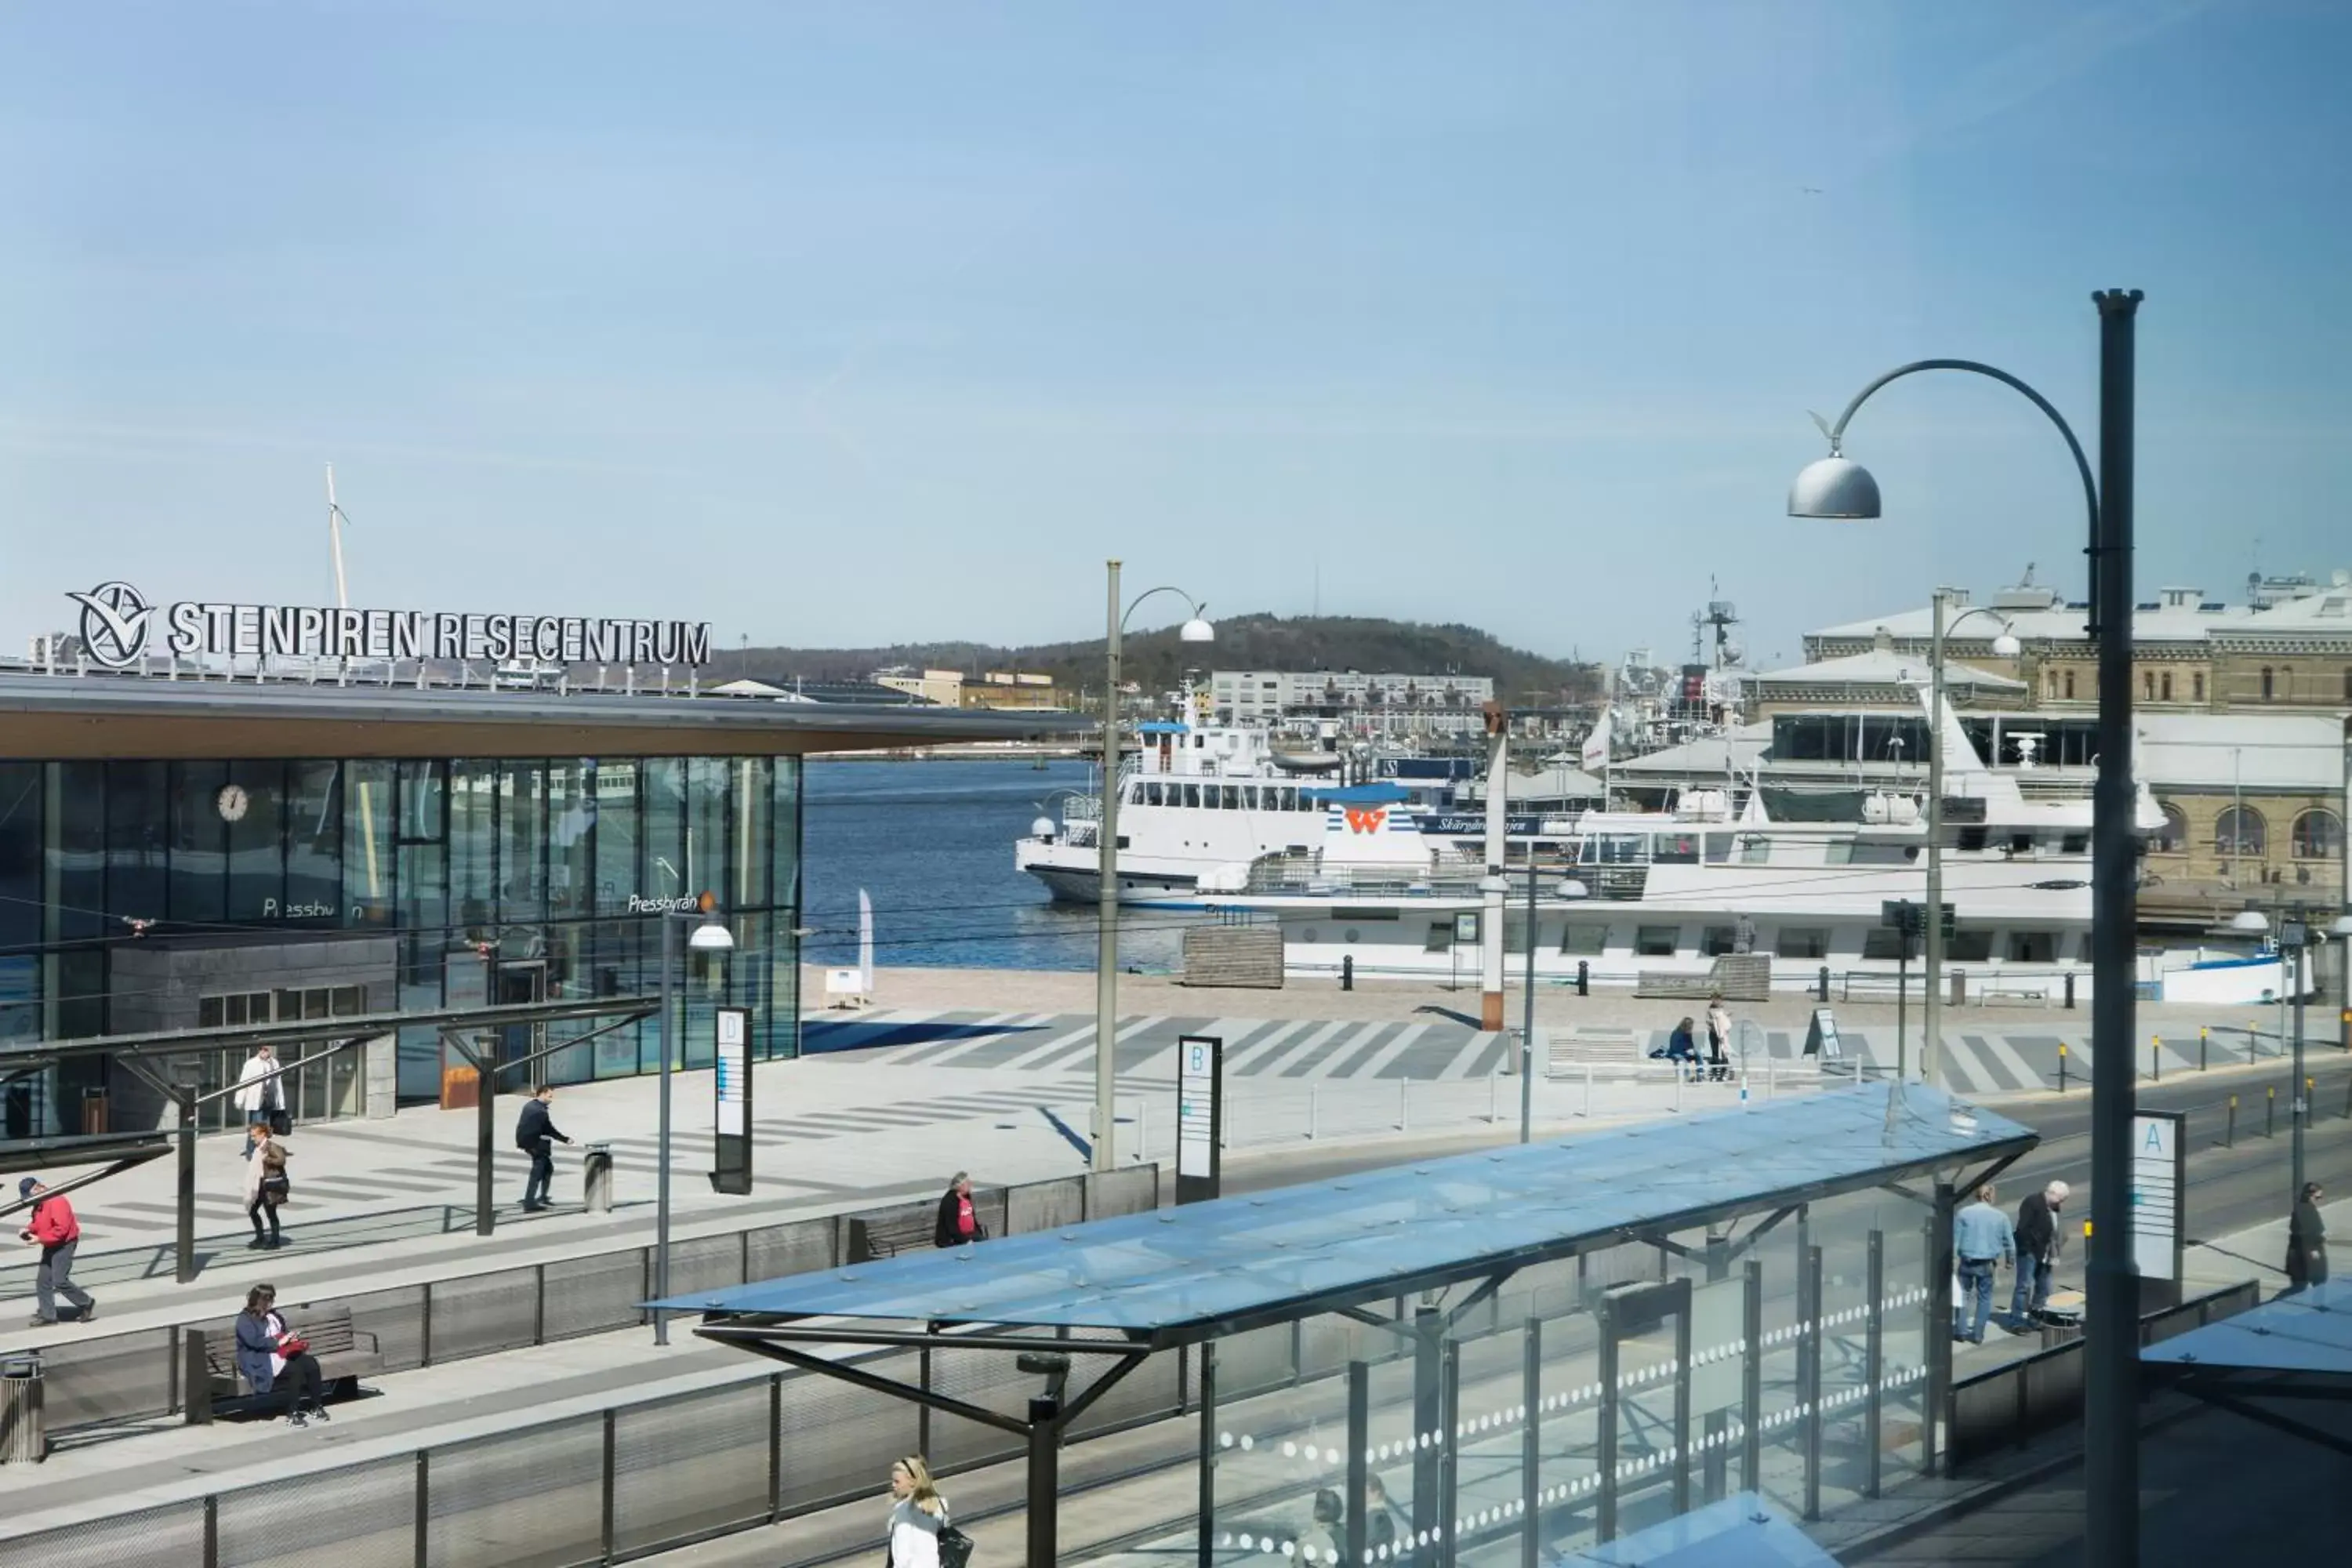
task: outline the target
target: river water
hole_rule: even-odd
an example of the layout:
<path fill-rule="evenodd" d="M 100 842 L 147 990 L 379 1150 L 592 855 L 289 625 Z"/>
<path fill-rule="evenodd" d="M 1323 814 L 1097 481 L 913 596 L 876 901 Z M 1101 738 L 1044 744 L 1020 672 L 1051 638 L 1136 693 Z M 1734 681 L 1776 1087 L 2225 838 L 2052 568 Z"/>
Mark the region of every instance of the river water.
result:
<path fill-rule="evenodd" d="M 1013 847 L 1056 789 L 1090 787 L 1092 769 L 1082 762 L 966 761 L 900 762 L 810 759 L 804 770 L 803 924 L 814 929 L 803 943 L 806 963 L 841 966 L 856 961 L 857 893 L 863 888 L 873 900 L 877 966 L 900 965 L 1085 970 L 1097 963 L 1097 921 L 1092 906 L 1053 905 L 1038 880 L 1013 868 Z M 1172 971 L 1181 962 L 1181 931 L 1196 918 L 1177 910 L 1125 910 L 1120 922 L 1121 966 L 1152 972 Z"/>

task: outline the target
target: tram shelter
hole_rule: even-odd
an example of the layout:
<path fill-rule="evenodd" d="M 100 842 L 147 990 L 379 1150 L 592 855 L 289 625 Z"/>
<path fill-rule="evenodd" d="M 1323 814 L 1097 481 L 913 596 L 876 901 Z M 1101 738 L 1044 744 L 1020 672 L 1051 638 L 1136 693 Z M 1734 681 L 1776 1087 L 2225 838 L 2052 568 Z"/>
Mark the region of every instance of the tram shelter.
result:
<path fill-rule="evenodd" d="M 1524 1563 L 1609 1542 L 1740 1489 L 1772 1497 L 1814 1519 L 1830 1495 L 1876 1496 L 1887 1466 L 1933 1474 L 1950 1373 L 1950 1229 L 1955 1200 L 2034 1147 L 2032 1130 L 1922 1085 L 1860 1084 L 1850 1089 L 1390 1167 L 1327 1181 L 669 1299 L 653 1305 L 703 1315 L 698 1335 L 1013 1436 L 1026 1454 L 1028 1562 L 1058 1562 L 1058 1448 L 1074 1424 L 1100 1424 L 1124 1384 L 1149 1380 L 1198 1416 L 1197 1492 L 1162 1518 L 1148 1549 L 1208 1565 L 1280 1552 L 1293 1561 L 1363 1563 L 1418 1553 L 1440 1565 Z M 1006 1359 L 1037 1387 L 1017 1412 L 975 1397 Z"/>

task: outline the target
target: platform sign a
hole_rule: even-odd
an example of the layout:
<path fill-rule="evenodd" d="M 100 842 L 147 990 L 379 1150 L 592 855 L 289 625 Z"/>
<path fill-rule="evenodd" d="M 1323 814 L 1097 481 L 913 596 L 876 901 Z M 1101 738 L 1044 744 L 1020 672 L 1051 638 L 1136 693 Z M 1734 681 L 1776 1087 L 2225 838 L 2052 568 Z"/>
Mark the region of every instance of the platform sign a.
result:
<path fill-rule="evenodd" d="M 2184 1243 L 2182 1195 L 2185 1190 L 2185 1112 L 2138 1111 L 2134 1116 L 2131 1138 L 2130 1248 L 2135 1269 L 2141 1278 L 2142 1310 L 2179 1302 Z"/>
<path fill-rule="evenodd" d="M 715 1010 L 716 1041 L 714 1055 L 714 1167 L 709 1176 L 715 1192 L 745 1196 L 751 1193 L 752 1087 L 749 1045 L 749 1009 L 724 1006 Z"/>
<path fill-rule="evenodd" d="M 1179 1039 L 1176 1202 L 1180 1205 L 1213 1199 L 1219 1195 L 1221 1174 L 1222 1115 L 1222 1037 L 1181 1035 Z"/>

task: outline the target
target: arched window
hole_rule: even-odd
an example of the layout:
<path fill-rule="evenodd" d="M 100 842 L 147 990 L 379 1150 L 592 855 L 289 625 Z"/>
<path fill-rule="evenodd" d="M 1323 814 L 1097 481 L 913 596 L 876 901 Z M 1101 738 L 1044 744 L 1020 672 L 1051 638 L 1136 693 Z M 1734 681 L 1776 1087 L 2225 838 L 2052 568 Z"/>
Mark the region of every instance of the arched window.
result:
<path fill-rule="evenodd" d="M 2265 701 L 2273 700 L 2274 696 L 2274 672 L 2271 667 L 2263 667 L 2260 672 L 2261 699 Z"/>
<path fill-rule="evenodd" d="M 2348 703 L 2352 703 L 2352 666 L 2347 666 L 2343 674 L 2344 700 Z"/>
<path fill-rule="evenodd" d="M 2290 852 L 2293 858 L 2300 859 L 2335 859 L 2342 853 L 2344 846 L 2344 825 L 2335 814 L 2323 808 L 2311 808 L 2296 817 L 2291 829 Z"/>
<path fill-rule="evenodd" d="M 2261 814 L 2253 807 L 2232 807 L 2223 809 L 2217 818 L 2215 833 L 2216 853 L 2226 855 L 2261 857 L 2265 853 L 2266 826 Z"/>
<path fill-rule="evenodd" d="M 2150 853 L 2179 853 L 2185 850 L 2189 842 L 2189 829 L 2185 813 L 2177 805 L 2164 802 L 2161 806 L 2164 819 L 2162 826 L 2149 836 L 2148 849 Z"/>

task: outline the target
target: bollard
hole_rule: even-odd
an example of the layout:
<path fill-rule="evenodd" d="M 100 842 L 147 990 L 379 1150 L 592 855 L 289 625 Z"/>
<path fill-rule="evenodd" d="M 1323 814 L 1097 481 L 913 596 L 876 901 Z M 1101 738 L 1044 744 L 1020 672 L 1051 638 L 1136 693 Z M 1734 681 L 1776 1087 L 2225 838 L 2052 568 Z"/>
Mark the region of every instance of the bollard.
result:
<path fill-rule="evenodd" d="M 1590 973 L 1589 969 L 1589 961 L 1580 960 L 1577 966 L 1577 994 L 1580 997 L 1589 996 Z"/>
<path fill-rule="evenodd" d="M 593 1214 L 609 1213 L 612 1207 L 614 1182 L 614 1163 L 609 1142 L 592 1142 L 584 1146 L 583 1165 L 585 1211 Z"/>
<path fill-rule="evenodd" d="M 2199 1070 L 2202 1072 L 2208 1069 L 2208 1029 L 2200 1026 L 2199 1037 L 2200 1049 Z"/>
<path fill-rule="evenodd" d="M 2265 1139 L 2274 1138 L 2275 1103 L 2275 1089 L 2274 1085 L 2266 1091 Z"/>
<path fill-rule="evenodd" d="M 1818 999 L 1824 1004 L 1830 1003 L 1831 997 L 1831 973 L 1828 965 L 1822 963 L 1818 970 L 1817 990 Z"/>
<path fill-rule="evenodd" d="M 2151 1082 L 2160 1081 L 2160 1037 L 2151 1036 Z"/>
<path fill-rule="evenodd" d="M 2227 1117 L 2225 1127 L 2224 1148 L 2234 1149 L 2234 1131 L 2238 1105 L 2238 1097 L 2233 1094 L 2229 1098 Z"/>
<path fill-rule="evenodd" d="M 2063 1009 L 2074 1010 L 2075 1006 L 2076 974 L 2070 971 L 2063 975 Z"/>
<path fill-rule="evenodd" d="M 2068 1053 L 2066 1045 L 2062 1042 L 2058 1047 L 2058 1091 L 2062 1094 L 2066 1091 L 2068 1070 Z"/>
<path fill-rule="evenodd" d="M 1343 955 L 1341 973 L 1342 992 L 1351 992 L 1353 988 L 1353 954 Z"/>

